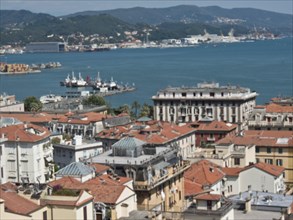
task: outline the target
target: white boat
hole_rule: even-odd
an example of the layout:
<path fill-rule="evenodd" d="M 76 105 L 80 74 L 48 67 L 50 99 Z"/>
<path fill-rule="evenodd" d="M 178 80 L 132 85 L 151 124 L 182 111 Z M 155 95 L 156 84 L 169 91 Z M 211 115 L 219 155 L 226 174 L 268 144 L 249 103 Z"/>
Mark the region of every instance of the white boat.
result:
<path fill-rule="evenodd" d="M 72 76 L 70 82 L 70 86 L 76 86 L 77 84 L 77 80 L 74 74 L 74 72 L 72 72 Z"/>
<path fill-rule="evenodd" d="M 45 104 L 49 103 L 53 103 L 58 102 L 62 100 L 62 98 L 63 97 L 52 94 L 49 94 L 47 95 L 41 96 L 40 99 L 41 103 Z"/>
<path fill-rule="evenodd" d="M 82 78 L 81 73 L 79 73 L 79 77 L 77 81 L 76 82 L 76 86 L 79 87 L 83 87 L 87 85 L 87 82 Z"/>

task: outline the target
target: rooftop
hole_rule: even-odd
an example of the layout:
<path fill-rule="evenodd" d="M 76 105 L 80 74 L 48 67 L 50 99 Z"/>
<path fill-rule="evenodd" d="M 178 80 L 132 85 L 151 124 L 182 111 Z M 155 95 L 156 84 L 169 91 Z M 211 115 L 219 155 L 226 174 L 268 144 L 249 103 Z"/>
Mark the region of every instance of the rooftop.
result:
<path fill-rule="evenodd" d="M 55 175 L 58 176 L 85 176 L 94 173 L 94 168 L 91 167 L 83 164 L 84 163 L 78 162 L 74 162 L 56 172 Z"/>

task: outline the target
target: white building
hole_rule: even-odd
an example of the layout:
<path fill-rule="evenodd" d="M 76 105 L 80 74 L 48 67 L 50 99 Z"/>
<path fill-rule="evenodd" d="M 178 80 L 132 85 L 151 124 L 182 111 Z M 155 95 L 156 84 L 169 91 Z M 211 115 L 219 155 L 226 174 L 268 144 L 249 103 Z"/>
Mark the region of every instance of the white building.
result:
<path fill-rule="evenodd" d="M 210 119 L 233 123 L 237 123 L 242 129 L 255 105 L 255 101 L 258 94 L 250 89 L 237 86 L 221 86 L 217 83 L 199 83 L 197 87 L 169 87 L 160 91 L 154 96 L 152 98 L 154 102 L 154 116 L 155 120 L 174 122 L 188 122 L 197 121 L 207 117 L 212 118 Z"/>
<path fill-rule="evenodd" d="M 53 150 L 50 140 L 50 132 L 46 128 L 30 124 L 12 124 L 0 128 L 0 133 L 2 138 L 0 146 L 1 169 L 1 181 L 4 182 L 10 181 L 19 183 L 25 181 L 32 183 L 44 183 L 48 181 L 53 172 L 53 165 L 49 162 L 52 162 Z"/>
<path fill-rule="evenodd" d="M 103 153 L 103 149 L 102 142 L 92 142 L 90 143 L 82 142 L 82 136 L 78 135 L 76 135 L 73 139 L 73 140 L 68 142 L 64 141 L 63 141 L 59 144 L 54 144 L 54 162 L 61 168 L 66 166 L 73 162 L 78 162 L 100 154 Z"/>
<path fill-rule="evenodd" d="M 226 195 L 233 195 L 245 192 L 250 190 L 255 191 L 275 193 L 283 193 L 285 189 L 284 179 L 283 174 L 285 169 L 282 167 L 264 163 L 257 163 L 241 168 L 222 168 L 222 171 L 225 173 L 227 181 L 226 182 Z"/>
<path fill-rule="evenodd" d="M 17 101 L 16 102 L 15 95 L 0 94 L 0 112 L 24 112 L 24 103 Z"/>

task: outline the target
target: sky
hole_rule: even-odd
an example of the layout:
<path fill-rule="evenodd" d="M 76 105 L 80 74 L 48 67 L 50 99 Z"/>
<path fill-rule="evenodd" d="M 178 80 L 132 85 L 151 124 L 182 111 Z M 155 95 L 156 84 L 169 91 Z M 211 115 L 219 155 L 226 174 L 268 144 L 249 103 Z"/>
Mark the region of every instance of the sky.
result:
<path fill-rule="evenodd" d="M 67 15 L 72 13 L 90 10 L 94 11 L 112 9 L 138 7 L 136 6 L 151 8 L 158 8 L 167 7 L 185 4 L 185 5 L 210 6 L 219 6 L 223 8 L 254 8 L 277 12 L 289 14 L 293 14 L 293 0 L 216 0 L 218 1 L 210 0 L 189 0 L 185 1 L 169 0 L 122 0 L 49 0 L 0 0 L 0 7 L 3 11 L 4 9 L 15 10 L 19 10 L 23 9 L 28 10 L 32 12 L 39 13 L 47 13 L 52 15 L 57 16 Z"/>

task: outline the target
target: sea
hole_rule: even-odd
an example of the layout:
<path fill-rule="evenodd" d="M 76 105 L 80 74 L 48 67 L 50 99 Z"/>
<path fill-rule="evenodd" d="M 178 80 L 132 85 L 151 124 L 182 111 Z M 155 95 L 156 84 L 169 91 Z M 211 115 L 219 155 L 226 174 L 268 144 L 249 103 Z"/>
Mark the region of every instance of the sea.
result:
<path fill-rule="evenodd" d="M 193 47 L 175 48 L 155 48 L 119 49 L 102 52 L 51 53 L 29 53 L 1 56 L 0 61 L 10 63 L 38 64 L 52 62 L 60 62 L 62 67 L 54 69 L 45 69 L 38 73 L 33 73 L 22 75 L 0 75 L 0 93 L 15 94 L 17 100 L 23 100 L 29 96 L 39 97 L 50 93 L 63 96 L 67 91 L 78 90 L 86 90 L 90 88 L 78 88 L 70 89 L 60 86 L 60 82 L 64 80 L 73 70 L 76 77 L 80 71 L 84 79 L 88 77 L 95 78 L 99 72 L 102 79 L 106 81 L 112 78 L 119 84 L 135 85 L 136 91 L 105 97 L 111 107 L 117 107 L 125 104 L 130 105 L 136 100 L 141 104 L 152 104 L 152 97 L 160 90 L 169 86 L 176 87 L 191 87 L 203 82 L 217 82 L 221 85 L 235 85 L 248 88 L 258 93 L 257 104 L 261 105 L 269 102 L 272 97 L 284 97 L 293 96 L 293 78 L 292 37 L 275 40 L 266 40 L 250 42 L 212 44 L 204 44 Z"/>

